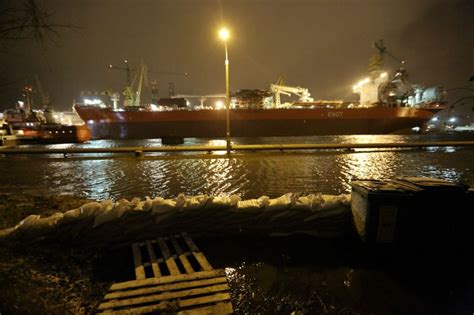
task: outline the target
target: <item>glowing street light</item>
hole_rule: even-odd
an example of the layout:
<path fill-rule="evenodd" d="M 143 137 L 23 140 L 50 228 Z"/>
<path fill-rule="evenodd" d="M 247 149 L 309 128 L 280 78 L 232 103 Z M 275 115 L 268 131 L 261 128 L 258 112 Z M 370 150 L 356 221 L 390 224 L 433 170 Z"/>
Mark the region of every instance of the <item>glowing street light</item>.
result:
<path fill-rule="evenodd" d="M 224 42 L 225 50 L 225 70 L 226 92 L 226 143 L 227 153 L 230 153 L 231 148 L 230 137 L 231 137 L 230 132 L 230 108 L 229 85 L 229 63 L 227 46 L 227 42 L 230 37 L 230 31 L 224 27 L 219 30 L 219 38 Z"/>

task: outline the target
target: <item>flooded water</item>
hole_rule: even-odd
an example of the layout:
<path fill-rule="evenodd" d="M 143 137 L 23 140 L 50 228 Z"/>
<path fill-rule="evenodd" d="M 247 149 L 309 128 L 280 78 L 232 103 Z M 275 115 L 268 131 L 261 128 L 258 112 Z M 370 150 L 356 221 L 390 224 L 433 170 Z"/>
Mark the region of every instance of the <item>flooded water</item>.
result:
<path fill-rule="evenodd" d="M 41 192 L 59 194 L 75 194 L 94 199 L 114 199 L 153 196 L 173 197 L 183 192 L 188 195 L 207 194 L 211 195 L 237 194 L 246 199 L 263 195 L 274 197 L 290 192 L 312 193 L 319 192 L 334 194 L 350 192 L 350 182 L 357 178 L 389 178 L 402 175 L 434 177 L 471 184 L 474 178 L 473 165 L 474 149 L 446 147 L 438 148 L 393 150 L 319 151 L 238 153 L 228 157 L 221 152 L 213 154 L 184 154 L 177 156 L 170 154 L 156 154 L 135 159 L 131 154 L 109 159 L 106 154 L 84 157 L 78 154 L 64 159 L 61 155 L 39 156 L 18 156 L 0 159 L 2 174 L 0 178 L 0 192 Z M 447 140 L 459 140 L 474 137 L 468 134 L 463 136 L 455 135 L 442 137 L 393 135 L 373 136 L 340 136 L 288 138 L 235 139 L 234 143 L 375 143 Z M 94 141 L 84 144 L 63 144 L 44 146 L 51 148 L 78 147 L 158 146 L 162 143 L 158 139 L 120 141 L 106 140 Z M 187 139 L 184 145 L 224 145 L 224 140 Z"/>
<path fill-rule="evenodd" d="M 350 192 L 350 181 L 359 178 L 392 178 L 396 176 L 421 176 L 434 177 L 474 185 L 474 148 L 443 148 L 363 150 L 240 153 L 229 156 L 218 152 L 214 154 L 156 154 L 139 158 L 129 155 L 112 158 L 107 155 L 82 156 L 74 155 L 64 159 L 61 155 L 0 157 L 0 192 L 14 193 L 69 194 L 95 199 L 114 199 L 153 196 L 173 197 L 180 193 L 189 195 L 206 194 L 212 195 L 237 194 L 247 199 L 264 195 L 275 197 L 289 192 L 338 194 Z M 203 239 L 195 240 L 215 268 L 226 268 L 234 307 L 238 314 L 471 314 L 474 310 L 474 276 L 465 253 L 446 254 L 438 253 L 428 257 L 423 254 L 378 256 L 368 254 L 355 237 L 337 241 L 320 240 L 305 236 L 280 238 L 268 237 L 256 239 L 241 238 Z M 430 136 L 423 135 L 341 136 L 293 138 L 237 139 L 233 143 L 376 143 L 454 140 L 474 140 L 474 134 Z M 79 145 L 53 145 L 45 147 L 78 147 L 153 146 L 161 145 L 160 140 L 105 141 L 101 140 Z M 188 139 L 184 145 L 223 145 L 223 140 L 204 140 Z M 131 255 L 127 252 L 123 257 L 129 259 L 127 270 L 132 270 Z"/>

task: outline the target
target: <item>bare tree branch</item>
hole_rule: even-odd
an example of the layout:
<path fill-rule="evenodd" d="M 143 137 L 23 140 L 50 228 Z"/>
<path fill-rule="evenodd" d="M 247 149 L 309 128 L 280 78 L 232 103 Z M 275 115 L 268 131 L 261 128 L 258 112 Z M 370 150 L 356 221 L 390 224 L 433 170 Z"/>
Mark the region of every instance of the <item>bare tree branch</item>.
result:
<path fill-rule="evenodd" d="M 54 14 L 44 10 L 39 4 L 37 0 L 20 0 L 16 1 L 0 0 L 0 42 L 17 41 L 29 39 L 34 39 L 45 47 L 47 40 L 54 42 L 55 38 L 59 37 L 59 33 L 58 29 L 78 29 L 78 27 L 71 24 L 64 24 L 51 21 Z"/>

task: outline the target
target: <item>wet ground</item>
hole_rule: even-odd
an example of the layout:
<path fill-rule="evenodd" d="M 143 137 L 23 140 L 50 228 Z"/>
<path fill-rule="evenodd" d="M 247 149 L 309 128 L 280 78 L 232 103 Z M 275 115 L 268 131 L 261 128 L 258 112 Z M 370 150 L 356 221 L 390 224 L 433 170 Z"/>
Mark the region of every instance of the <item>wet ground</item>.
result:
<path fill-rule="evenodd" d="M 360 243 L 357 238 L 349 236 L 339 240 L 324 240 L 301 235 L 285 237 L 229 237 L 195 240 L 214 268 L 225 268 L 229 281 L 234 310 L 238 314 L 471 314 L 474 309 L 474 274 L 468 252 L 461 253 L 414 250 L 396 251 L 386 248 L 369 248 Z M 104 279 L 108 281 L 122 281 L 134 279 L 131 250 L 127 248 L 113 252 L 104 260 L 100 262 L 101 266 L 110 265 Z M 115 265 L 111 260 L 121 262 Z"/>
<path fill-rule="evenodd" d="M 224 236 L 220 238 L 196 238 L 195 242 L 215 268 L 225 268 L 228 276 L 234 308 L 237 314 L 470 314 L 474 311 L 474 260 L 470 257 L 471 247 L 456 249 L 448 243 L 444 249 L 434 242 L 428 249 L 415 248 L 400 250 L 384 247 L 371 248 L 364 245 L 350 231 L 343 239 L 327 240 L 301 235 L 283 237 L 255 236 Z M 92 314 L 112 282 L 120 282 L 134 279 L 132 252 L 129 247 L 114 249 L 84 249 L 48 243 L 31 246 L 18 244 L 0 244 L 0 314 Z M 72 197 L 25 195 L 21 196 L 1 195 L 2 222 L 12 222 L 25 214 L 36 213 L 48 214 L 53 204 L 58 211 L 66 210 L 83 202 Z"/>

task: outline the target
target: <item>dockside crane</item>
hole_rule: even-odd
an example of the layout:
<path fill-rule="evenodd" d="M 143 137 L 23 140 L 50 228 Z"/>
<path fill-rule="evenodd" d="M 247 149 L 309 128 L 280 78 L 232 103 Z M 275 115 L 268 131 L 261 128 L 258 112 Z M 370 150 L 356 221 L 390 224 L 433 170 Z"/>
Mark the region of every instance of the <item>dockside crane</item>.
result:
<path fill-rule="evenodd" d="M 131 68 L 129 65 L 128 60 L 124 60 L 124 66 L 117 66 L 110 64 L 109 69 L 125 71 L 126 75 L 127 85 L 123 93 L 125 97 L 124 106 L 140 106 L 140 101 L 141 91 L 143 84 L 148 85 L 148 81 L 147 79 L 148 73 L 160 75 L 181 76 L 187 77 L 189 74 L 186 72 L 177 72 L 151 71 L 144 65 L 143 60 L 139 69 Z M 151 83 L 152 87 L 152 99 L 156 99 L 158 94 L 157 81 L 153 79 Z M 132 72 L 138 72 L 135 76 L 132 82 Z M 134 89 L 135 82 L 137 85 L 136 89 Z"/>
<path fill-rule="evenodd" d="M 405 61 L 395 56 L 389 51 L 388 51 L 383 39 L 378 39 L 380 40 L 373 41 L 372 46 L 377 50 L 377 54 L 374 55 L 369 61 L 369 72 L 378 71 L 379 71 L 383 70 L 384 64 L 385 56 L 388 56 L 398 63 L 400 64 L 400 68 L 402 67 L 405 62 Z"/>
<path fill-rule="evenodd" d="M 299 87 L 294 87 L 275 84 L 271 84 L 271 90 L 273 94 L 274 92 L 275 98 L 275 107 L 281 107 L 281 99 L 280 95 L 283 94 L 290 96 L 292 94 L 296 95 L 299 97 L 299 101 L 305 103 L 314 101 L 314 100 L 309 92 L 307 88 Z"/>

